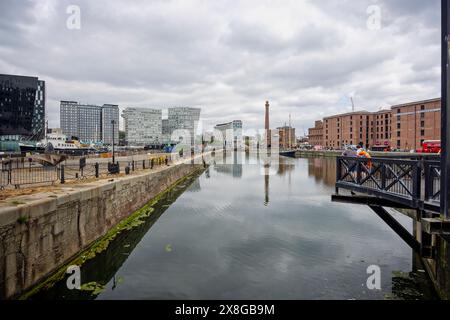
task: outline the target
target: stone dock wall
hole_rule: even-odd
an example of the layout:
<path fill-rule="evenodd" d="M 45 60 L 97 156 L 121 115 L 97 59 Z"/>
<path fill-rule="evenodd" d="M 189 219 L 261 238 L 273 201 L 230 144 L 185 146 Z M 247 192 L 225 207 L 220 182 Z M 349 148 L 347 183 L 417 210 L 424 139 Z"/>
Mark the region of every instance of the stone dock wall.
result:
<path fill-rule="evenodd" d="M 35 285 L 63 266 L 97 240 L 106 234 L 113 227 L 185 176 L 201 170 L 203 166 L 199 164 L 181 163 L 153 171 L 82 184 L 68 185 L 53 192 L 42 192 L 1 201 L 0 206 L 0 299 L 14 298 Z"/>

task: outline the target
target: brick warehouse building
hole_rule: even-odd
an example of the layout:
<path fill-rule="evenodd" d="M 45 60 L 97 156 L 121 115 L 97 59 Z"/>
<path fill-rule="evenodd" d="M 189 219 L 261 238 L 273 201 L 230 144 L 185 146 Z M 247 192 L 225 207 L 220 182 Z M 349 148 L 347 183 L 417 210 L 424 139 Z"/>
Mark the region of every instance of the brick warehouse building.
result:
<path fill-rule="evenodd" d="M 382 149 L 389 147 L 406 150 L 418 149 L 424 140 L 440 140 L 440 98 L 427 100 L 414 102 L 392 106 L 390 109 L 381 110 L 376 112 L 360 111 L 330 116 L 323 119 L 323 124 L 316 120 L 315 127 L 309 129 L 310 141 L 311 145 L 321 145 L 328 148 L 339 149 L 348 144 L 357 144 L 362 141 L 366 147 Z"/>
<path fill-rule="evenodd" d="M 317 121 L 315 121 L 315 127 L 313 128 L 309 128 L 308 131 L 308 140 L 310 144 L 314 146 L 317 145 L 323 145 L 323 121 L 319 120 Z"/>
<path fill-rule="evenodd" d="M 415 149 L 419 148 L 424 140 L 440 140 L 441 130 L 441 122 L 440 99 L 431 99 L 433 100 L 428 100 L 392 106 L 393 126 L 392 130 L 393 134 L 391 141 L 393 148 L 408 149 Z"/>

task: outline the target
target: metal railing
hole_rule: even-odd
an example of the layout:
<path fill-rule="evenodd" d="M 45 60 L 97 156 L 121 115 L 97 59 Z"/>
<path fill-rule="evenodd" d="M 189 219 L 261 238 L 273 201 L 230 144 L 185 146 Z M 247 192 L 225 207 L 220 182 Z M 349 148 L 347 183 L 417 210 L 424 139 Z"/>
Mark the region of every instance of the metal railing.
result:
<path fill-rule="evenodd" d="M 337 193 L 340 188 L 379 197 L 405 205 L 412 208 L 423 208 L 426 204 L 428 209 L 435 211 L 438 210 L 439 193 L 440 183 L 440 161 L 419 158 L 413 159 L 368 158 L 345 157 L 337 157 L 336 176 L 336 187 Z"/>
<path fill-rule="evenodd" d="M 424 163 L 425 185 L 425 201 L 429 202 L 433 202 L 440 203 L 441 171 L 441 165 L 440 161 L 425 161 Z"/>
<path fill-rule="evenodd" d="M 100 178 L 111 175 L 108 166 L 108 162 L 87 163 L 81 160 L 79 164 L 66 161 L 58 165 L 44 165 L 39 163 L 17 160 L 2 163 L 0 169 L 0 190 L 9 187 L 20 188 L 21 186 L 28 185 L 63 183 L 73 180 L 80 180 Z M 139 160 L 125 160 L 117 161 L 119 168 L 119 173 L 129 174 L 135 171 L 144 170 L 150 170 L 170 163 L 170 158 L 167 154 L 166 156 L 157 156 Z"/>

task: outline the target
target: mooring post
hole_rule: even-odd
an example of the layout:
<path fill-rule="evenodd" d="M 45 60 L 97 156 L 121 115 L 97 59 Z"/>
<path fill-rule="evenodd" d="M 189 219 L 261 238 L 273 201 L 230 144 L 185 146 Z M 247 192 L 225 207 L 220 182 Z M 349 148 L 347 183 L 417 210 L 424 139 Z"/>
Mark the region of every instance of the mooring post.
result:
<path fill-rule="evenodd" d="M 450 179 L 448 179 L 450 172 L 450 139 L 448 136 L 450 128 L 450 112 L 448 103 L 449 93 L 450 95 L 448 84 L 450 83 L 448 66 L 450 59 L 449 60 L 450 38 L 450 11 L 449 0 L 441 0 L 441 36 L 442 44 L 441 48 L 442 52 L 441 67 L 441 149 L 441 181 L 440 196 L 441 218 L 446 220 L 450 220 Z"/>
<path fill-rule="evenodd" d="M 97 163 L 95 163 L 95 177 L 98 178 L 99 176 L 99 164 Z"/>
<path fill-rule="evenodd" d="M 60 171 L 61 170 L 60 176 L 61 184 L 64 184 L 65 182 L 64 167 L 64 165 L 61 165 Z"/>

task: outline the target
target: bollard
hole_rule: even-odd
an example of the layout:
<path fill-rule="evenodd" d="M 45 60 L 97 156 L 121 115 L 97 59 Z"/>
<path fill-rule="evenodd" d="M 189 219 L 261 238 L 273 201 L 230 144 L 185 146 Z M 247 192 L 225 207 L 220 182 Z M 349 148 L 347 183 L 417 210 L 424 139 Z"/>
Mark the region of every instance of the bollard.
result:
<path fill-rule="evenodd" d="M 167 167 L 168 165 L 168 158 L 166 155 L 165 159 L 165 163 Z"/>
<path fill-rule="evenodd" d="M 60 176 L 61 184 L 64 184 L 65 182 L 64 169 L 64 165 L 61 165 L 60 171 L 61 169 Z"/>
<path fill-rule="evenodd" d="M 99 164 L 97 163 L 95 163 L 95 177 L 98 178 L 99 178 Z"/>
<path fill-rule="evenodd" d="M 135 167 L 134 160 L 132 160 L 132 171 L 134 172 L 135 171 Z"/>
<path fill-rule="evenodd" d="M 125 168 L 125 174 L 128 175 L 130 174 L 130 168 L 131 167 L 127 166 Z"/>
<path fill-rule="evenodd" d="M 143 169 L 145 169 L 145 160 L 143 160 Z"/>
<path fill-rule="evenodd" d="M 154 166 L 154 160 L 153 157 L 150 161 L 150 164 L 152 170 Z"/>

